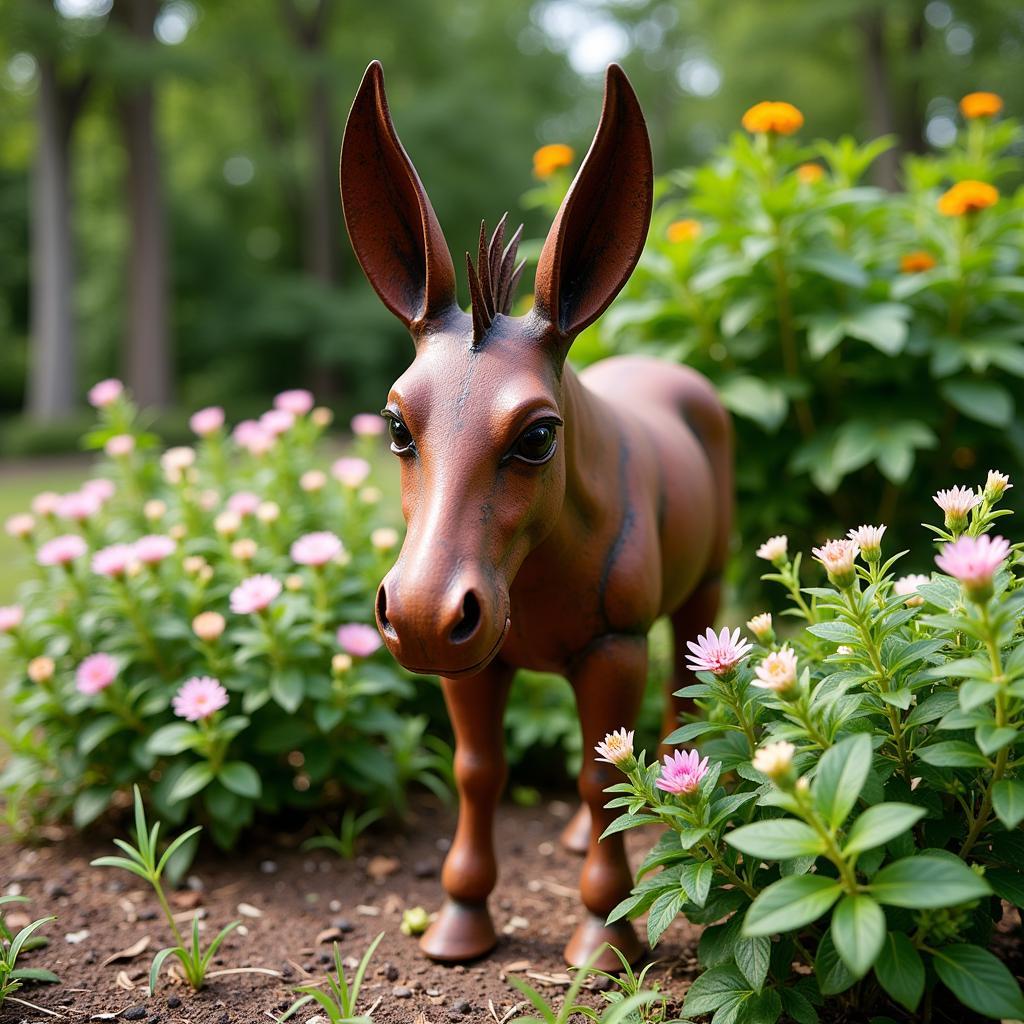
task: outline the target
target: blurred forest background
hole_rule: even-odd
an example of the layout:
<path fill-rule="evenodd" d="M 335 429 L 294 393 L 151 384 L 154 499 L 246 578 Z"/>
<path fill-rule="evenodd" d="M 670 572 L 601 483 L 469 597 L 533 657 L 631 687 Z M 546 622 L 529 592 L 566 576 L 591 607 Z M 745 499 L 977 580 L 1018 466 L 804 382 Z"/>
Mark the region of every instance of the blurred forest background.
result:
<path fill-rule="evenodd" d="M 805 111 L 807 137 L 896 133 L 903 153 L 952 143 L 956 100 L 975 88 L 999 92 L 1010 109 L 1024 109 L 1024 7 L 1016 0 L 595 0 L 347 0 L 0 0 L 0 455 L 73 445 L 88 384 L 107 375 L 123 376 L 141 404 L 172 410 L 217 402 L 235 418 L 261 406 L 281 386 L 309 386 L 339 409 L 375 408 L 408 355 L 408 340 L 362 279 L 345 238 L 337 191 L 337 156 L 347 108 L 369 59 L 383 60 L 395 123 L 429 190 L 455 256 L 473 245 L 481 216 L 492 222 L 507 208 L 517 217 L 520 197 L 531 185 L 531 153 L 543 143 L 566 142 L 582 153 L 595 127 L 604 65 L 619 59 L 631 76 L 648 116 L 658 171 L 706 158 L 737 126 L 743 110 L 760 99 L 788 100 Z M 876 183 L 896 187 L 898 150 L 875 165 Z M 527 238 L 547 230 L 540 211 L 527 211 Z"/>

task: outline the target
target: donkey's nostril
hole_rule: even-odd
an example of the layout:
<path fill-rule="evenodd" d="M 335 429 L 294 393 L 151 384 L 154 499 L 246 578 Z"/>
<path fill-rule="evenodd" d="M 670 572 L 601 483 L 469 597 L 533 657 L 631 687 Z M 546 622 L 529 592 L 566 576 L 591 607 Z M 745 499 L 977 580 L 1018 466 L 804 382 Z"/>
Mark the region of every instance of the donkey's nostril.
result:
<path fill-rule="evenodd" d="M 474 591 L 469 590 L 464 597 L 462 607 L 462 617 L 452 630 L 450 634 L 451 643 L 457 644 L 462 643 L 470 639 L 475 632 L 481 620 L 481 611 L 479 601 Z"/>
<path fill-rule="evenodd" d="M 395 630 L 388 618 L 386 612 L 387 598 L 385 586 L 382 583 L 378 590 L 376 606 L 377 617 L 380 628 L 389 638 L 395 639 L 397 635 Z"/>

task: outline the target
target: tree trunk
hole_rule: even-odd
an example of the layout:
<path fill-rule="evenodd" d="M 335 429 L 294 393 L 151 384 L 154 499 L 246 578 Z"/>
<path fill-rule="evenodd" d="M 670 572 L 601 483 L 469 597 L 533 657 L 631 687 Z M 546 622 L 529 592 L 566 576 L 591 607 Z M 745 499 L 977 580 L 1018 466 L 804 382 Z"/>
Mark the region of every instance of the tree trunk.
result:
<path fill-rule="evenodd" d="M 26 412 L 35 419 L 46 422 L 72 414 L 75 401 L 77 347 L 74 312 L 74 248 L 69 158 L 71 132 L 80 97 L 60 89 L 54 60 L 40 55 L 37 112 L 38 139 L 31 199 L 31 336 L 28 369 Z"/>
<path fill-rule="evenodd" d="M 158 408 L 169 406 L 172 398 L 172 375 L 169 320 L 167 237 L 162 197 L 161 168 L 155 130 L 155 98 L 151 81 L 122 84 L 118 90 L 118 112 L 126 154 L 126 186 L 130 235 L 127 272 L 128 303 L 123 352 L 125 377 L 140 405 Z M 139 45 L 152 45 L 156 3 L 152 0 L 124 0 L 114 7 L 121 10 L 121 22 Z"/>
<path fill-rule="evenodd" d="M 897 118 L 895 113 L 885 34 L 885 16 L 883 8 L 874 8 L 863 13 L 859 19 L 864 42 L 865 63 L 865 86 L 868 118 L 870 133 L 874 136 L 897 133 Z M 899 167 L 903 147 L 899 140 L 896 146 L 880 156 L 873 165 L 872 176 L 877 184 L 889 190 L 896 190 L 899 186 Z"/>

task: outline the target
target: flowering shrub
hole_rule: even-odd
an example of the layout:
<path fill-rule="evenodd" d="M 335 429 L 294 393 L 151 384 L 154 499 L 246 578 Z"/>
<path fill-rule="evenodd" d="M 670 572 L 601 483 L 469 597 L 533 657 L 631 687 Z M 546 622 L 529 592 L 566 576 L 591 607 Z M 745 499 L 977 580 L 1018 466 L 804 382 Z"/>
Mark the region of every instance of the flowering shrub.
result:
<path fill-rule="evenodd" d="M 708 164 L 663 175 L 655 185 L 656 206 L 645 253 L 618 301 L 573 346 L 573 358 L 587 362 L 615 352 L 651 352 L 692 365 L 712 378 L 736 421 L 740 528 L 747 541 L 767 534 L 774 523 L 787 522 L 803 545 L 818 540 L 814 530 L 849 521 L 884 520 L 904 547 L 924 512 L 914 496 L 932 492 L 947 468 L 947 452 L 958 470 L 969 471 L 980 458 L 1021 465 L 1024 453 L 1011 428 L 1024 374 L 1023 192 L 1000 191 L 1000 182 L 1021 180 L 1018 122 L 997 117 L 1002 102 L 991 94 L 973 94 L 963 100 L 964 128 L 959 143 L 943 155 L 908 157 L 903 174 L 906 191 L 896 194 L 866 185 L 862 177 L 893 140 L 800 142 L 803 114 L 789 103 L 758 103 L 743 116 L 743 129 Z M 558 205 L 569 178 L 552 175 L 525 197 L 527 205 Z"/>
<path fill-rule="evenodd" d="M 378 417 L 357 417 L 354 452 L 323 468 L 318 442 L 331 417 L 306 391 L 283 392 L 261 420 L 239 423 L 229 435 L 222 409 L 206 408 L 191 417 L 197 445 L 160 451 L 118 381 L 104 381 L 89 393 L 101 421 L 87 442 L 106 453 L 102 473 L 71 495 L 39 494 L 27 512 L 9 519 L 6 530 L 23 541 L 36 572 L 18 605 L 0 608 L 0 641 L 12 649 L 14 669 L 8 692 L 13 723 L 6 738 L 13 752 L 0 778 L 10 822 L 19 832 L 44 815 L 72 814 L 77 826 L 86 825 L 135 782 L 148 789 L 158 814 L 171 822 L 202 820 L 219 843 L 230 845 L 257 809 L 271 811 L 352 796 L 384 809 L 402 805 L 406 785 L 417 780 L 443 792 L 446 757 L 423 743 L 426 718 L 405 716 L 413 685 L 384 652 L 372 622 L 374 593 L 400 536 L 382 517 L 368 459 L 381 423 Z"/>
<path fill-rule="evenodd" d="M 781 644 L 766 613 L 748 622 L 754 644 L 737 632 L 708 633 L 689 645 L 698 682 L 681 690 L 699 709 L 666 742 L 701 740 L 701 753 L 677 751 L 654 765 L 633 753 L 632 734 L 617 731 L 598 746 L 598 756 L 620 767 L 628 780 L 610 787 L 611 805 L 625 810 L 607 832 L 658 823 L 669 826 L 639 869 L 637 885 L 609 920 L 648 912 L 648 936 L 653 945 L 679 912 L 706 926 L 698 951 L 704 972 L 689 989 L 683 1008 L 687 1018 L 709 1012 L 740 1023 L 817 1020 L 815 1005 L 842 993 L 855 1019 L 866 1019 L 886 998 L 914 1014 L 928 990 L 943 984 L 962 1004 L 987 1017 L 1021 1019 L 1024 999 L 1013 975 L 987 948 L 1004 901 L 1024 907 L 1024 631 L 1024 548 L 992 534 L 1009 480 L 993 471 L 982 488 L 941 491 L 934 499 L 944 512 L 935 574 L 896 578 L 894 568 L 901 556 L 883 557 L 884 527 L 863 526 L 814 550 L 830 585 L 803 586 L 800 555 L 790 558 L 786 537 L 774 537 L 757 552 L 774 566 L 764 578 L 785 588 L 802 628 Z"/>

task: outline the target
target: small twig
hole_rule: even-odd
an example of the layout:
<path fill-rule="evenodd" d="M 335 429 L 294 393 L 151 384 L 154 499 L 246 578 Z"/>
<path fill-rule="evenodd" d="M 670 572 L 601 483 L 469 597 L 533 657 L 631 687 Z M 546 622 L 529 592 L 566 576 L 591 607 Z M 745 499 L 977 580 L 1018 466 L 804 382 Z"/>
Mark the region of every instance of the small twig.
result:
<path fill-rule="evenodd" d="M 17 997 L 13 996 L 7 996 L 9 1001 L 23 1005 L 32 1009 L 54 1017 L 63 1018 L 63 1015 L 59 1013 Z"/>
<path fill-rule="evenodd" d="M 206 977 L 216 977 L 235 974 L 254 973 L 275 977 L 283 977 L 282 972 L 276 970 L 256 967 L 243 967 L 239 968 L 220 969 L 215 971 L 207 972 Z"/>

